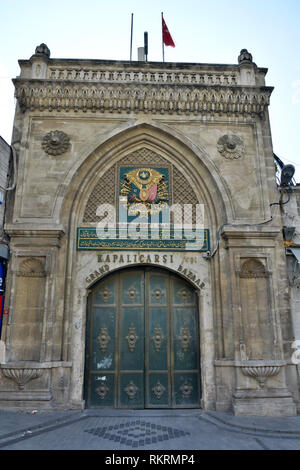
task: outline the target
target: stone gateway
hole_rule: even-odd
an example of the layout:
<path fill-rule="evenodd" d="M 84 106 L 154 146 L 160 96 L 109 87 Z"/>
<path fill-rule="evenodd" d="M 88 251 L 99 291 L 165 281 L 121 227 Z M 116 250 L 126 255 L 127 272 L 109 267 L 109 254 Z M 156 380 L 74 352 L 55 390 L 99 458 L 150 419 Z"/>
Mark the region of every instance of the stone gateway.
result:
<path fill-rule="evenodd" d="M 12 140 L 17 157 L 17 184 L 7 201 L 6 230 L 10 240 L 10 256 L 8 268 L 2 342 L 6 358 L 0 364 L 0 407 L 17 409 L 148 408 L 199 408 L 224 411 L 231 410 L 238 415 L 294 416 L 300 408 L 297 366 L 292 361 L 294 335 L 287 292 L 288 284 L 280 207 L 276 183 L 268 108 L 272 88 L 265 85 L 266 68 L 257 67 L 248 51 L 243 50 L 236 65 L 112 61 L 51 58 L 48 46 L 40 45 L 30 60 L 20 60 L 20 74 L 14 81 L 17 102 Z"/>

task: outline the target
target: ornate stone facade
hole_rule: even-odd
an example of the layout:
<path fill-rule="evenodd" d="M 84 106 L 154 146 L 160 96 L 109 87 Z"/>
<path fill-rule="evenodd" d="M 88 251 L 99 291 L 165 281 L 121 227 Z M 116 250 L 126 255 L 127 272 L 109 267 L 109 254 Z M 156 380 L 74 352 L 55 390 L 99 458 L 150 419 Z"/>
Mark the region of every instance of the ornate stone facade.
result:
<path fill-rule="evenodd" d="M 20 61 L 21 73 L 14 81 L 17 101 L 13 139 L 18 157 L 17 185 L 8 202 L 6 231 L 10 237 L 11 253 L 8 276 L 4 333 L 6 363 L 0 364 L 0 407 L 81 408 L 85 406 L 86 339 L 88 334 L 87 301 L 96 284 L 111 273 L 134 266 L 167 270 L 186 280 L 198 295 L 197 313 L 201 382 L 201 406 L 205 409 L 232 410 L 237 414 L 295 415 L 299 402 L 297 366 L 291 361 L 293 334 L 289 300 L 285 294 L 288 284 L 280 213 L 271 203 L 278 202 L 268 110 L 272 88 L 265 85 L 266 69 L 257 67 L 248 51 L 242 51 L 237 65 L 178 64 L 64 59 L 51 59 L 48 47 L 42 44 L 30 59 Z M 94 227 L 106 214 L 97 212 L 99 204 L 117 205 L 120 192 L 120 176 L 123 168 L 142 168 L 145 179 L 152 169 L 159 169 L 161 178 L 165 178 L 168 201 L 180 211 L 180 205 L 200 205 L 204 208 L 203 225 L 210 233 L 210 252 L 166 249 L 162 242 L 159 250 L 79 250 L 76 241 L 77 227 Z M 107 324 L 101 320 L 94 335 L 99 353 L 106 353 L 114 341 Z M 149 343 L 158 355 L 167 343 L 161 316 L 149 334 Z M 128 354 L 134 354 L 142 339 L 140 332 L 129 322 L 124 341 Z M 191 328 L 183 322 L 177 340 L 182 356 L 193 347 Z M 120 390 L 132 404 L 141 393 L 141 385 L 128 378 Z M 93 393 L 104 405 L 113 387 L 110 380 L 98 383 Z M 168 390 L 159 376 L 149 387 L 160 405 Z M 181 399 L 188 401 L 194 396 L 196 385 L 184 379 L 179 385 Z M 98 302 L 110 306 L 114 289 L 105 281 Z M 135 285 L 127 285 L 127 303 L 137 302 L 138 295 Z M 152 302 L 162 302 L 163 294 L 159 285 L 151 293 Z M 188 293 L 182 288 L 176 302 L 189 306 Z M 149 197 L 148 187 L 141 196 Z"/>

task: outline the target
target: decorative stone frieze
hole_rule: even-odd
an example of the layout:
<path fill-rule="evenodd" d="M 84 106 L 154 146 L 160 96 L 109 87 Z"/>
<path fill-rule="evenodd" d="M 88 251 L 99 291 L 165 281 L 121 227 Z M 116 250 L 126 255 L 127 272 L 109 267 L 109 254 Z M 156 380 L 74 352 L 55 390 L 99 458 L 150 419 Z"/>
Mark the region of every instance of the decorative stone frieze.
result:
<path fill-rule="evenodd" d="M 194 84 L 217 85 L 238 85 L 238 74 L 233 71 L 226 71 L 218 72 L 210 70 L 194 72 L 187 72 L 185 71 L 175 72 L 163 70 L 139 71 L 133 68 L 127 69 L 113 67 L 109 70 L 100 66 L 81 66 L 83 67 L 73 66 L 66 67 L 57 65 L 48 67 L 46 79 L 59 80 L 70 80 L 92 82 L 117 83 L 125 83 L 170 84 Z"/>
<path fill-rule="evenodd" d="M 58 130 L 54 130 L 56 131 L 51 131 L 44 136 L 42 142 L 42 147 L 45 152 L 50 155 L 60 155 L 66 152 L 70 145 L 70 140 L 67 134 Z"/>
<path fill-rule="evenodd" d="M 227 159 L 236 159 L 241 157 L 244 153 L 244 145 L 242 140 L 239 136 L 228 134 L 230 135 L 225 135 L 221 137 L 218 141 L 217 147 L 219 152 L 223 156 Z"/>
<path fill-rule="evenodd" d="M 23 112 L 27 110 L 52 111 L 68 111 L 124 113 L 139 112 L 157 114 L 213 115 L 217 114 L 248 115 L 262 115 L 269 104 L 270 97 L 273 87 L 249 87 L 205 85 L 175 85 L 171 84 L 163 85 L 127 84 L 111 83 L 107 84 L 99 83 L 79 83 L 70 81 L 32 80 L 24 80 L 18 79 L 14 81 L 16 90 L 16 97 Z"/>

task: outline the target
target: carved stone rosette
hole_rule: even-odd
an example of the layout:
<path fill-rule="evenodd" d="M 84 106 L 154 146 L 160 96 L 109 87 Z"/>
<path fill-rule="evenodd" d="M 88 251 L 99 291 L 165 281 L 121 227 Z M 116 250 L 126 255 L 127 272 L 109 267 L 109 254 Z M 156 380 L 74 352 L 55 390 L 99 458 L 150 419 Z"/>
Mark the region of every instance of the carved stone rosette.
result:
<path fill-rule="evenodd" d="M 41 377 L 42 373 L 42 369 L 25 369 L 7 368 L 3 368 L 2 371 L 3 375 L 7 378 L 12 380 L 17 383 L 19 390 L 24 390 L 26 384 L 30 381 L 37 378 Z"/>
<path fill-rule="evenodd" d="M 54 156 L 63 154 L 67 151 L 70 145 L 70 140 L 67 134 L 61 131 L 55 130 L 56 131 L 51 131 L 44 136 L 42 142 L 42 147 L 45 152 L 50 155 L 54 155 Z"/>
<path fill-rule="evenodd" d="M 267 378 L 270 377 L 274 376 L 278 374 L 280 370 L 280 366 L 271 366 L 263 365 L 261 366 L 243 366 L 242 369 L 243 374 L 246 376 L 252 377 L 256 379 L 260 387 L 260 388 L 264 389 Z"/>
<path fill-rule="evenodd" d="M 217 147 L 219 153 L 227 159 L 237 159 L 241 157 L 244 153 L 244 146 L 243 142 L 241 138 L 235 135 L 224 135 L 218 140 Z"/>

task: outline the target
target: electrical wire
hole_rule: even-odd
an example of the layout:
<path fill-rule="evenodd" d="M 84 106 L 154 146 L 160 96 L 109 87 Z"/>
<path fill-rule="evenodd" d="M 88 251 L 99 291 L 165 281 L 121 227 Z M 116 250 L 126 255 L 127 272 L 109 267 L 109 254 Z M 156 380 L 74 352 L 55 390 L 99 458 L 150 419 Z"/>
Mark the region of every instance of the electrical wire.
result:
<path fill-rule="evenodd" d="M 266 221 L 261 222 L 256 224 L 228 224 L 224 223 L 218 230 L 217 235 L 217 242 L 216 247 L 212 253 L 213 254 L 205 254 L 205 259 L 209 259 L 213 258 L 218 250 L 221 236 L 220 237 L 220 233 L 224 226 L 235 227 L 245 227 L 263 225 L 268 223 L 272 221 L 273 220 L 273 216 L 271 214 L 271 218 Z M 275 205 L 279 205 L 281 206 L 288 203 L 290 200 L 290 194 L 288 194 L 288 198 L 287 201 L 283 202 L 282 201 L 276 202 L 270 204 L 270 208 Z M 287 193 L 287 191 L 283 188 L 281 188 L 281 190 Z"/>

